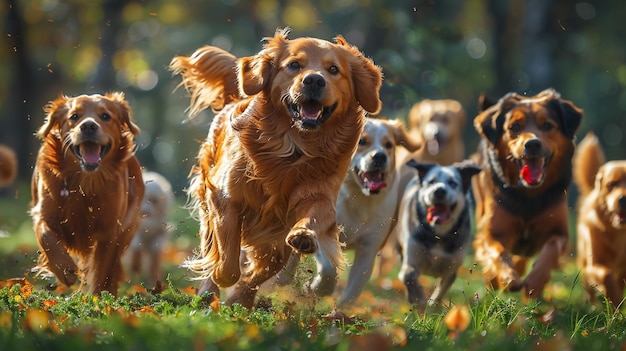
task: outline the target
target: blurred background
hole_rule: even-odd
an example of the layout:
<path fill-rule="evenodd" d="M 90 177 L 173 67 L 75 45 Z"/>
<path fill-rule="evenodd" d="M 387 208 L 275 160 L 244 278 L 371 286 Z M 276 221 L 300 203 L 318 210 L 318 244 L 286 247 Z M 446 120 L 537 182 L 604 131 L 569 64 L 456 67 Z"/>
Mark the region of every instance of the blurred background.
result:
<path fill-rule="evenodd" d="M 148 1 L 102 0 L 0 0 L 0 143 L 12 147 L 18 155 L 19 165 L 18 181 L 8 189 L 1 190 L 4 198 L 0 212 L 0 228 L 10 235 L 27 220 L 27 204 L 30 199 L 29 182 L 39 141 L 32 134 L 43 122 L 43 105 L 61 94 L 72 95 L 122 90 L 134 109 L 136 122 L 141 128 L 139 158 L 146 168 L 162 173 L 171 181 L 180 202 L 184 203 L 184 188 L 200 142 L 205 136 L 213 114 L 208 113 L 183 124 L 189 99 L 183 88 L 175 90 L 181 80 L 166 69 L 173 56 L 191 54 L 196 48 L 208 44 L 224 48 L 238 56 L 251 55 L 259 51 L 262 37 L 271 36 L 278 27 L 292 26 L 291 37 L 312 36 L 329 40 L 340 34 L 383 68 L 385 78 L 381 93 L 383 104 L 382 116 L 405 119 L 408 108 L 422 99 L 450 98 L 461 101 L 471 119 L 475 115 L 478 96 L 483 91 L 495 99 L 512 90 L 529 96 L 551 86 L 584 110 L 585 114 L 578 136 L 591 129 L 598 134 L 609 159 L 626 158 L 624 134 L 626 124 L 626 45 L 624 41 L 626 2 L 619 0 L 594 1 L 556 0 L 433 0 L 415 1 L 363 0 L 211 0 L 154 0 Z M 186 210 L 179 209 L 178 232 L 193 237 L 198 233 Z M 479 139 L 469 122 L 465 130 L 466 152 L 474 150 Z"/>

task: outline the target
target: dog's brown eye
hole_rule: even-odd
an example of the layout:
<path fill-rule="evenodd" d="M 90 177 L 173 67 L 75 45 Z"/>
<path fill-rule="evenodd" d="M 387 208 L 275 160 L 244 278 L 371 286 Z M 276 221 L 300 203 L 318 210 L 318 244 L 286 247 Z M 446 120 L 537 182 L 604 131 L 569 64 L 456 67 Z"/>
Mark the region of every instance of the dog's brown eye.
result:
<path fill-rule="evenodd" d="M 105 121 L 107 121 L 111 119 L 111 117 L 108 113 L 104 113 L 101 115 L 101 119 Z"/>
<path fill-rule="evenodd" d="M 453 180 L 449 180 L 448 183 L 449 186 L 453 189 L 457 189 L 458 185 L 458 183 L 457 182 Z"/>
<path fill-rule="evenodd" d="M 614 182 L 609 182 L 607 185 L 607 189 L 610 191 L 615 188 L 619 185 L 619 182 L 613 181 Z"/>
<path fill-rule="evenodd" d="M 292 61 L 294 62 L 289 63 L 288 67 L 293 70 L 299 70 L 301 69 L 301 65 L 296 61 Z"/>
<path fill-rule="evenodd" d="M 543 123 L 542 129 L 545 131 L 551 131 L 554 127 L 551 123 L 547 122 Z"/>
<path fill-rule="evenodd" d="M 386 149 L 392 149 L 394 145 L 392 144 L 394 143 L 388 142 L 386 143 L 384 144 L 386 145 L 384 145 Z"/>
<path fill-rule="evenodd" d="M 520 132 L 521 131 L 521 127 L 519 123 L 517 122 L 515 122 L 510 125 L 509 129 L 511 132 L 516 134 Z"/>
<path fill-rule="evenodd" d="M 358 145 L 361 146 L 365 145 L 367 144 L 367 140 L 363 138 L 359 139 Z"/>
<path fill-rule="evenodd" d="M 70 116 L 70 120 L 74 121 L 78 119 L 79 118 L 78 114 L 73 114 Z"/>
<path fill-rule="evenodd" d="M 332 74 L 333 75 L 335 75 L 339 73 L 339 70 L 337 66 L 333 65 L 329 67 L 328 72 Z"/>

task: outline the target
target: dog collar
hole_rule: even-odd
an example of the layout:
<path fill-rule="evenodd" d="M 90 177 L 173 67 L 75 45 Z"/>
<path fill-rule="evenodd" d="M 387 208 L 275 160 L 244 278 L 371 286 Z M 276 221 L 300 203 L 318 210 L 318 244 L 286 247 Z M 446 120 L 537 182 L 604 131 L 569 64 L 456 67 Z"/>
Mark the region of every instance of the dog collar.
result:
<path fill-rule="evenodd" d="M 494 179 L 498 181 L 499 185 L 507 185 L 506 179 L 505 179 L 503 170 L 497 158 L 493 149 L 487 145 L 484 145 L 483 150 L 484 156 L 487 160 L 490 168 L 492 172 Z"/>

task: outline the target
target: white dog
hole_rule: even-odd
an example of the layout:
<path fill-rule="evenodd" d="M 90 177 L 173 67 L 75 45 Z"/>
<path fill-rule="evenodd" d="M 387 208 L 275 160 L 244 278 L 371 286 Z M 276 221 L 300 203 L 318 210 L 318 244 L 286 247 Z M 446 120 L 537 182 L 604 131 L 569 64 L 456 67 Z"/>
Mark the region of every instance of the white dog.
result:
<path fill-rule="evenodd" d="M 351 268 L 346 286 L 338 302 L 339 306 L 350 305 L 356 301 L 372 274 L 373 266 L 376 256 L 396 223 L 397 208 L 399 203 L 399 177 L 396 170 L 396 151 L 400 146 L 410 152 L 414 152 L 422 145 L 421 140 L 413 138 L 406 132 L 402 121 L 373 118 L 368 118 L 361 136 L 358 147 L 352 159 L 350 169 L 342 185 L 336 205 L 338 222 L 342 228 L 341 241 L 345 242 L 346 249 L 354 249 L 354 261 Z M 337 271 L 322 251 L 315 252 L 318 273 L 311 286 L 318 295 L 328 295 L 334 292 L 337 279 Z M 279 276 L 279 283 L 283 284 L 291 279 L 297 260 L 293 254 L 287 267 Z M 286 280 L 284 274 L 290 274 Z"/>
<path fill-rule="evenodd" d="M 169 212 L 175 201 L 174 196 L 170 182 L 163 176 L 155 172 L 143 171 L 143 178 L 145 185 L 145 192 L 141 209 L 141 224 L 131 242 L 129 249 L 131 257 L 131 271 L 134 273 L 140 273 L 142 264 L 145 258 L 148 262 L 148 269 L 149 280 L 146 284 L 153 284 L 162 279 L 162 265 L 161 260 L 163 245 L 169 237 L 172 230 L 172 224 L 168 222 Z"/>

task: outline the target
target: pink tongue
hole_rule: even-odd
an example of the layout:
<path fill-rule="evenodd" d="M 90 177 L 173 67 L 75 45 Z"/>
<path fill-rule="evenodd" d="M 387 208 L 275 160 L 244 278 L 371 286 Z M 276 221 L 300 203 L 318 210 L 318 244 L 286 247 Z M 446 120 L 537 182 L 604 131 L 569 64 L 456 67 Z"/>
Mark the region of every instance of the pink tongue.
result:
<path fill-rule="evenodd" d="M 100 156 L 101 146 L 97 144 L 93 143 L 82 143 L 81 146 L 81 153 L 83 157 L 83 162 L 90 164 L 98 164 L 101 160 Z"/>
<path fill-rule="evenodd" d="M 303 103 L 301 106 L 301 114 L 303 118 L 310 119 L 317 119 L 321 112 L 322 107 L 319 103 L 311 102 L 306 102 L 308 103 Z"/>
<path fill-rule="evenodd" d="M 426 218 L 427 221 L 433 223 L 431 222 L 440 223 L 445 223 L 449 219 L 450 215 L 448 210 L 448 206 L 442 205 L 434 205 L 436 206 L 429 207 L 427 211 Z"/>
<path fill-rule="evenodd" d="M 386 182 L 384 181 L 383 174 L 377 171 L 373 171 L 371 172 L 367 172 L 362 175 L 362 179 L 365 185 L 369 190 L 374 191 L 379 190 L 387 186 Z"/>
<path fill-rule="evenodd" d="M 543 169 L 540 167 L 533 169 L 528 165 L 524 165 L 520 171 L 520 177 L 525 180 L 528 184 L 534 184 L 538 182 L 543 174 Z"/>

